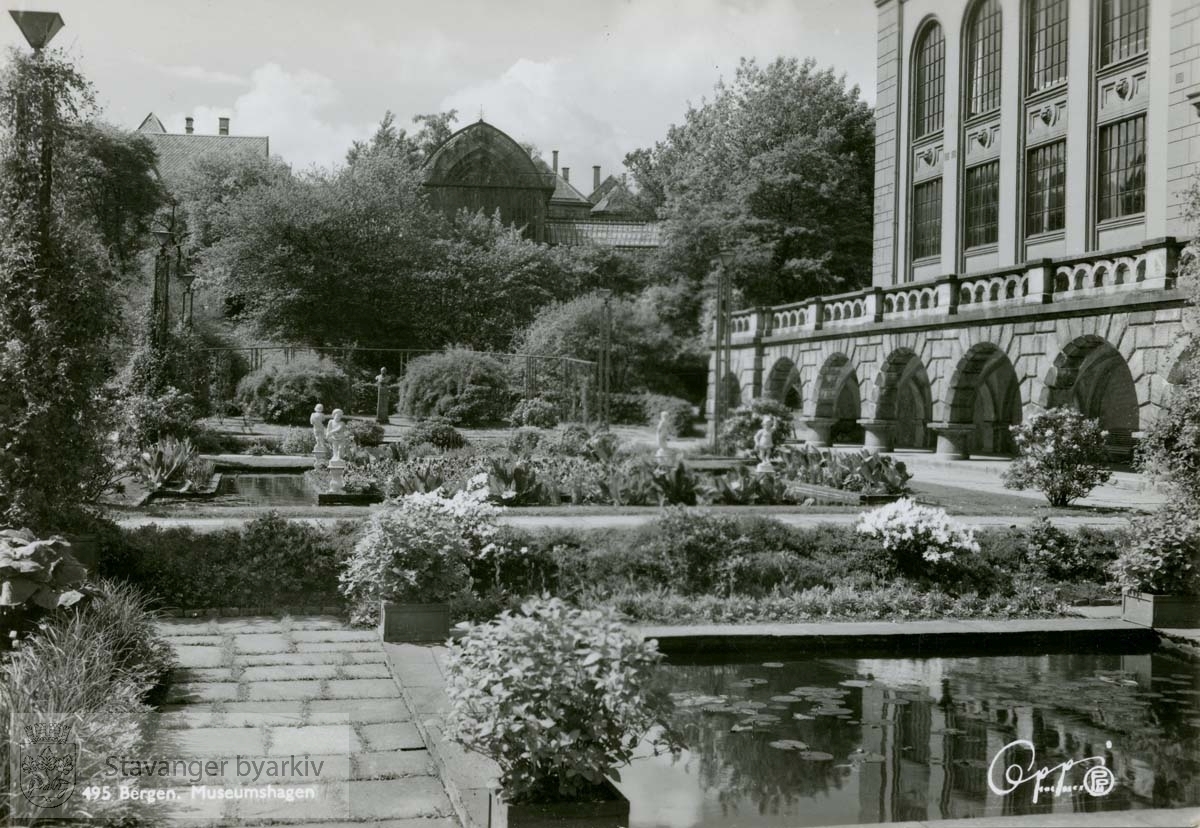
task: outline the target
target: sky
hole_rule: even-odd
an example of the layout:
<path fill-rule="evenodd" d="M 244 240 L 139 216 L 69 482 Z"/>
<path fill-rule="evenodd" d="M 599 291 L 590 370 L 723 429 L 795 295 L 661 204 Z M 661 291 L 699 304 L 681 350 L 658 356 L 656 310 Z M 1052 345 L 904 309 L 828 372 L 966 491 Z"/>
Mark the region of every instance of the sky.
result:
<path fill-rule="evenodd" d="M 592 166 L 619 173 L 625 153 L 663 139 L 670 124 L 681 122 L 689 102 L 700 104 L 721 77 L 732 78 L 740 58 L 814 57 L 819 66 L 832 66 L 874 104 L 875 12 L 872 0 L 456 0 L 319 0 L 9 0 L 5 8 L 61 12 L 66 25 L 51 44 L 66 51 L 95 85 L 107 121 L 132 130 L 153 110 L 170 132 L 182 132 L 186 115 L 194 116 L 196 132 L 216 133 L 218 117 L 230 116 L 233 135 L 269 135 L 271 151 L 298 169 L 341 164 L 352 141 L 370 136 L 387 109 L 406 127 L 416 114 L 458 109 L 457 128 L 483 118 L 520 141 L 536 145 L 547 162 L 556 148 L 573 181 L 589 192 Z M 28 48 L 14 23 L 0 19 L 0 45 Z"/>

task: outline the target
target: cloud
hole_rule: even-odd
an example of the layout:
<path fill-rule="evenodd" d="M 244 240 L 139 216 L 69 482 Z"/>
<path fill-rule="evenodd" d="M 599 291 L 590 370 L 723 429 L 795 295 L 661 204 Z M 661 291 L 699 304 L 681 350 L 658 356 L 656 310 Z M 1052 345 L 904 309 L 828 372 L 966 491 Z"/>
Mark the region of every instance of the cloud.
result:
<path fill-rule="evenodd" d="M 205 69 L 198 66 L 158 66 L 159 70 L 170 76 L 186 80 L 192 80 L 204 83 L 236 85 L 245 86 L 248 82 L 246 78 L 233 74 Z"/>
<path fill-rule="evenodd" d="M 342 98 L 330 78 L 311 71 L 289 72 L 277 64 L 269 63 L 255 69 L 250 78 L 250 88 L 236 99 L 232 107 L 201 104 L 190 113 L 173 113 L 167 120 L 168 131 L 179 131 L 185 115 L 193 115 L 198 132 L 215 132 L 219 117 L 231 118 L 231 133 L 235 135 L 264 135 L 270 137 L 272 154 L 281 156 L 299 170 L 313 166 L 329 167 L 341 163 L 353 141 L 367 137 L 374 131 L 375 124 L 337 123 L 323 114 Z"/>

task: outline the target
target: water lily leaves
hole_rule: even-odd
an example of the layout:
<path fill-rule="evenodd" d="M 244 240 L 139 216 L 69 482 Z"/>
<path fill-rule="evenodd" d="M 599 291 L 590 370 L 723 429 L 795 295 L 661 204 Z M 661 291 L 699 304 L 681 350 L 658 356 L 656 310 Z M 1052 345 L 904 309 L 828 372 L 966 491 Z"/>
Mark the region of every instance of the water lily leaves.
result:
<path fill-rule="evenodd" d="M 801 741 L 789 739 L 772 741 L 768 743 L 769 747 L 781 750 L 794 750 L 801 751 L 808 750 L 809 745 Z"/>
<path fill-rule="evenodd" d="M 780 695 L 771 697 L 769 701 L 782 704 L 797 703 L 803 700 L 800 698 L 790 694 L 788 695 Z"/>
<path fill-rule="evenodd" d="M 812 710 L 811 712 L 818 716 L 831 716 L 852 715 L 853 711 L 849 709 L 838 707 L 819 707 Z"/>
<path fill-rule="evenodd" d="M 799 754 L 800 758 L 811 761 L 828 761 L 834 758 L 832 754 L 820 751 L 807 750 L 805 751 L 800 751 Z"/>
<path fill-rule="evenodd" d="M 806 721 L 815 720 L 816 717 L 814 716 L 801 713 L 793 713 L 793 719 L 800 721 Z"/>
<path fill-rule="evenodd" d="M 749 677 L 730 683 L 731 687 L 747 689 L 767 684 L 767 680 L 762 678 L 754 677 Z"/>
<path fill-rule="evenodd" d="M 736 723 L 730 727 L 730 732 L 734 733 L 751 731 L 755 728 L 753 725 L 740 723 Z"/>
<path fill-rule="evenodd" d="M 739 712 L 735 707 L 723 704 L 708 704 L 699 708 L 700 711 L 707 714 L 734 714 Z"/>

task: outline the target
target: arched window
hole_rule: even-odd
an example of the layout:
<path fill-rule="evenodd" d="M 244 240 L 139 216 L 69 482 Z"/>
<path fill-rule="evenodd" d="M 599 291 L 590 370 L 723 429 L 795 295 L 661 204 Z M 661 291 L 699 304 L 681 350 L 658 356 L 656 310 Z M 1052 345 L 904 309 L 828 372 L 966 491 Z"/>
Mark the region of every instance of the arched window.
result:
<path fill-rule="evenodd" d="M 1068 24 L 1068 0 L 1030 0 L 1027 8 L 1028 54 L 1028 90 L 1030 94 L 1055 85 L 1067 79 Z"/>
<path fill-rule="evenodd" d="M 1104 67 L 1141 53 L 1147 49 L 1148 22 L 1148 10 L 1149 0 L 1100 0 L 1098 67 Z"/>
<path fill-rule="evenodd" d="M 919 138 L 943 129 L 945 62 L 945 42 L 941 26 L 933 21 L 925 29 L 918 41 L 914 56 L 914 111 L 913 115 L 914 137 Z"/>
<path fill-rule="evenodd" d="M 968 117 L 992 111 L 1000 107 L 1001 66 L 1001 13 L 998 0 L 982 0 L 974 8 L 969 19 L 966 35 L 967 43 L 967 88 L 966 113 Z"/>

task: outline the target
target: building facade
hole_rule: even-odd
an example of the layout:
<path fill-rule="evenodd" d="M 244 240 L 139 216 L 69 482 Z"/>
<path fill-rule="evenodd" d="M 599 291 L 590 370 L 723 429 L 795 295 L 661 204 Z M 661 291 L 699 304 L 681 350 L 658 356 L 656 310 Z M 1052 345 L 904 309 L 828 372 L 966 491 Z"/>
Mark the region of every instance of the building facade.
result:
<path fill-rule="evenodd" d="M 878 22 L 875 219 L 872 288 L 732 315 L 732 348 L 714 351 L 713 377 L 720 358 L 724 401 L 769 395 L 793 407 L 800 435 L 819 445 L 842 439 L 878 448 L 935 448 L 948 457 L 1011 453 L 1010 426 L 1046 407 L 1072 405 L 1102 421 L 1115 453 L 1127 456 L 1137 434 L 1153 420 L 1196 347 L 1184 325 L 1185 294 L 1176 283 L 1178 256 L 1189 229 L 1184 214 L 1185 192 L 1200 163 L 1200 0 L 875 0 Z"/>

